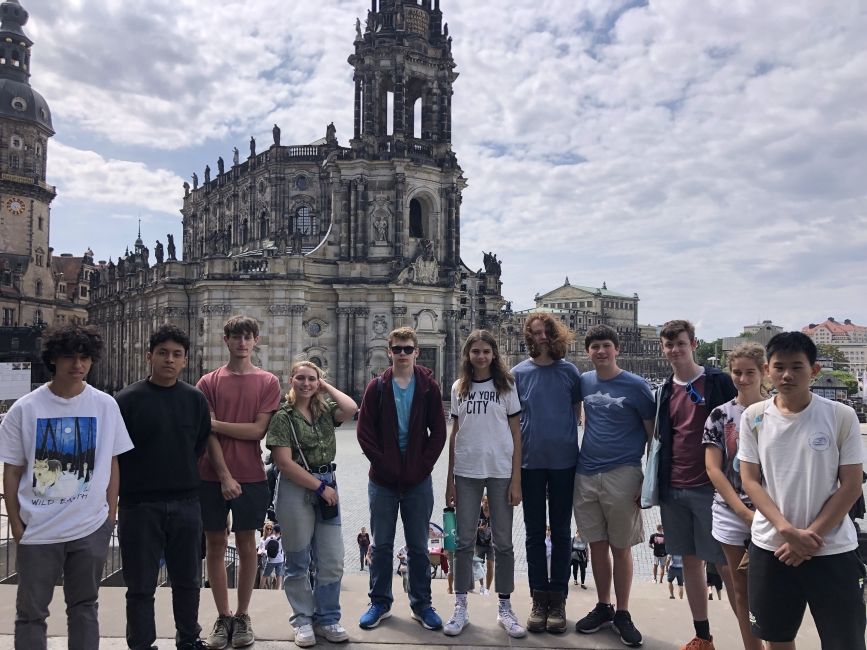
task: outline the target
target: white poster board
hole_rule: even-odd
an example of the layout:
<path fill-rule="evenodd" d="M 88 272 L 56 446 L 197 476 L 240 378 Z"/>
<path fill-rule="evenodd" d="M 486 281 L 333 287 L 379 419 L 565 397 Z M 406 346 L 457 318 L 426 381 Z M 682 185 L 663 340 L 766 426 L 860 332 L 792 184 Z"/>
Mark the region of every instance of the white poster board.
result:
<path fill-rule="evenodd" d="M 4 362 L 0 364 L 0 400 L 12 400 L 17 399 L 27 394 L 31 389 L 31 362 Z"/>

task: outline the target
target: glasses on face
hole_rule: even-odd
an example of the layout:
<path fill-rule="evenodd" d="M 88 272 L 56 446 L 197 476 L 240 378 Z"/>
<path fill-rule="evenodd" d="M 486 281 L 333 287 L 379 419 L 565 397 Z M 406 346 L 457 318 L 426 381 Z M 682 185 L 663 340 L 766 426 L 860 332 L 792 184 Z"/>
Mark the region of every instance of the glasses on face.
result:
<path fill-rule="evenodd" d="M 416 348 L 412 345 L 404 346 L 399 346 L 395 345 L 390 348 L 392 353 L 396 355 L 402 352 L 407 355 L 413 354 Z"/>
<path fill-rule="evenodd" d="M 692 403 L 699 405 L 705 403 L 705 399 L 696 389 L 691 382 L 689 382 L 685 385 L 685 389 Z"/>

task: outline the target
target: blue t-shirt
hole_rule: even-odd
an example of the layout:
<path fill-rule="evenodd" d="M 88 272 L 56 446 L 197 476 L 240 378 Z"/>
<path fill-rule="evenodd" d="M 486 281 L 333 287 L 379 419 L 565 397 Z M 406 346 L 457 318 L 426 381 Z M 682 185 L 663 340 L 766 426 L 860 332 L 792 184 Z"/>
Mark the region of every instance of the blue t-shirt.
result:
<path fill-rule="evenodd" d="M 393 377 L 391 380 L 395 402 L 398 424 L 398 439 L 400 451 L 405 452 L 407 447 L 409 434 L 408 433 L 411 408 L 414 394 L 415 382 L 415 376 L 414 373 L 406 388 L 401 388 Z"/>
<path fill-rule="evenodd" d="M 578 459 L 577 420 L 575 407 L 581 400 L 580 373 L 575 365 L 565 360 L 558 360 L 549 365 L 538 365 L 529 358 L 515 366 L 512 370 L 521 405 L 522 469 L 558 469 L 575 468 Z"/>
<path fill-rule="evenodd" d="M 653 420 L 655 416 L 655 403 L 648 384 L 640 377 L 624 370 L 614 378 L 604 381 L 598 378 L 596 371 L 582 373 L 580 380 L 585 414 L 584 436 L 576 472 L 583 474 L 592 474 L 604 472 L 623 465 L 640 466 L 647 439 L 642 420 Z"/>

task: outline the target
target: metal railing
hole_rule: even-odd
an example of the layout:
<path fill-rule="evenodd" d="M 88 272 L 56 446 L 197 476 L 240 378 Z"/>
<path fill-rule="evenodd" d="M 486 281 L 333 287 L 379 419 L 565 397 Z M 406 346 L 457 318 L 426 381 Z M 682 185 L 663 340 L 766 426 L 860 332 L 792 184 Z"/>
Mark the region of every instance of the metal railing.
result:
<path fill-rule="evenodd" d="M 4 494 L 0 492 L 0 584 L 17 582 L 15 563 L 16 544 L 11 533 Z M 118 535 L 116 529 L 112 533 L 102 575 L 103 584 L 114 586 L 123 586 L 122 571 L 122 560 Z M 226 551 L 224 563 L 226 569 L 229 588 L 233 588 L 237 585 L 238 562 L 237 549 L 233 546 L 229 546 Z M 160 586 L 170 586 L 165 562 L 161 560 L 157 583 Z M 202 583 L 203 587 L 207 576 L 203 560 Z M 62 584 L 62 577 L 57 583 Z"/>

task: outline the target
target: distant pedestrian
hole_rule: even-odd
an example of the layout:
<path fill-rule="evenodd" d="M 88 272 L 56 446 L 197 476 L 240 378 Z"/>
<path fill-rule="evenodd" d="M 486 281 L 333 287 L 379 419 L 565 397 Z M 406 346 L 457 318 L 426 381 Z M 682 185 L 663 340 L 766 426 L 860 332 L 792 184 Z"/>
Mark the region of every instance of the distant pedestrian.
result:
<path fill-rule="evenodd" d="M 588 545 L 582 536 L 580 530 L 576 530 L 575 535 L 572 540 L 571 559 L 571 563 L 573 579 L 573 584 L 578 585 L 578 574 L 580 570 L 580 588 L 586 589 L 585 581 L 586 579 L 586 570 L 588 562 Z"/>
<path fill-rule="evenodd" d="M 657 580 L 657 573 L 659 574 L 658 579 L 659 584 L 663 583 L 665 576 L 666 553 L 664 529 L 662 524 L 658 524 L 655 532 L 651 534 L 647 545 L 653 549 L 652 565 L 653 567 L 653 579 L 656 584 Z"/>
<path fill-rule="evenodd" d="M 362 527 L 359 534 L 357 536 L 357 544 L 359 549 L 360 569 L 363 571 L 367 565 L 367 557 L 369 548 L 371 543 L 369 534 L 367 532 L 365 527 Z"/>
<path fill-rule="evenodd" d="M 679 588 L 679 598 L 683 600 L 684 589 L 683 564 L 682 557 L 678 555 L 668 555 L 666 559 L 666 565 L 668 588 L 671 599 L 675 599 L 673 587 L 674 580 L 676 580 Z"/>

